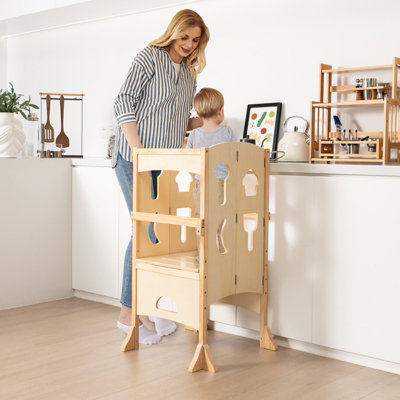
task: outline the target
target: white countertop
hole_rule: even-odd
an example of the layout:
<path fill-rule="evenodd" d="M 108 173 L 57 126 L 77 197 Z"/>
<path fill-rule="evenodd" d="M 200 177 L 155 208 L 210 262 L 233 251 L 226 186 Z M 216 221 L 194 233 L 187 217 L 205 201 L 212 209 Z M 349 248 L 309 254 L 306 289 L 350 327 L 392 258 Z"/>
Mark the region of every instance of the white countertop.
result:
<path fill-rule="evenodd" d="M 400 165 L 386 165 L 354 164 L 315 164 L 317 163 L 312 164 L 305 162 L 272 162 L 270 165 L 270 171 L 271 175 L 279 175 L 283 174 L 298 175 L 351 175 L 374 176 L 400 176 Z"/>
<path fill-rule="evenodd" d="M 111 167 L 111 159 L 104 158 L 98 157 L 86 157 L 82 158 L 71 158 L 72 165 L 73 167 L 80 166 L 101 167 Z"/>
<path fill-rule="evenodd" d="M 271 162 L 270 167 L 270 171 L 271 175 L 350 175 L 373 176 L 400 176 L 400 165 L 390 165 L 384 166 L 380 165 L 358 164 L 312 164 L 305 162 Z M 72 166 L 111 167 L 111 159 L 96 157 L 81 158 L 71 159 Z"/>

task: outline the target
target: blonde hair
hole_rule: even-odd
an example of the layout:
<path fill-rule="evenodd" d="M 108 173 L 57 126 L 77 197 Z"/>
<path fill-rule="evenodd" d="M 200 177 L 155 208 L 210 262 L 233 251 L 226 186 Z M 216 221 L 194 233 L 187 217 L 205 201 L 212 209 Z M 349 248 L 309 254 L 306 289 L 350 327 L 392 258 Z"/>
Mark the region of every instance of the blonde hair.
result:
<path fill-rule="evenodd" d="M 192 76 L 196 77 L 205 67 L 206 63 L 205 49 L 209 40 L 209 31 L 200 15 L 189 9 L 184 9 L 175 14 L 163 35 L 149 43 L 150 46 L 163 47 L 168 47 L 173 41 L 182 37 L 185 30 L 194 27 L 199 27 L 202 33 L 197 47 L 189 56 L 185 58 L 186 63 Z"/>
<path fill-rule="evenodd" d="M 222 94 L 218 90 L 211 88 L 203 88 L 195 95 L 194 100 L 194 107 L 198 115 L 203 118 L 210 118 L 216 115 L 219 111 L 224 105 L 224 99 Z"/>

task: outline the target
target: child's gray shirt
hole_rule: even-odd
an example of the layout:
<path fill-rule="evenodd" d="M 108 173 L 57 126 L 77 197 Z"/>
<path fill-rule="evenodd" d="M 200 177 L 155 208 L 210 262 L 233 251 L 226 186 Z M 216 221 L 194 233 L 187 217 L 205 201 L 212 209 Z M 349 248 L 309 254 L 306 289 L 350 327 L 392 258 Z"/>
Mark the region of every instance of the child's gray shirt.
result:
<path fill-rule="evenodd" d="M 190 133 L 187 144 L 186 148 L 195 148 L 210 147 L 217 144 L 228 142 L 232 142 L 236 141 L 232 131 L 228 126 L 220 125 L 219 127 L 213 130 L 207 130 L 200 128 L 195 129 Z M 228 168 L 225 164 L 221 163 L 216 167 L 216 171 L 215 171 L 217 179 L 223 180 L 227 177 L 228 173 Z M 200 179 L 197 175 L 195 179 Z"/>

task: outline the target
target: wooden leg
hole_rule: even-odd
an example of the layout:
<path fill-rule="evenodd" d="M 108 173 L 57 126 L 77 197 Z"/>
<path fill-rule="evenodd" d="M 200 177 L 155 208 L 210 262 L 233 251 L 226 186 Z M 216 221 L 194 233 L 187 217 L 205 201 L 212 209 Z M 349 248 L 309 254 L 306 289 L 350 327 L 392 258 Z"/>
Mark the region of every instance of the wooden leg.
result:
<path fill-rule="evenodd" d="M 125 351 L 136 350 L 139 348 L 139 319 L 137 315 L 136 317 L 131 320 L 136 322 L 132 324 L 131 328 L 122 345 L 121 350 L 122 351 L 127 352 Z"/>
<path fill-rule="evenodd" d="M 218 371 L 218 369 L 211 355 L 210 349 L 207 343 L 207 318 L 208 314 L 207 310 L 208 308 L 207 306 L 202 314 L 201 312 L 200 321 L 200 328 L 198 334 L 199 343 L 197 345 L 195 353 L 188 369 L 189 372 L 195 372 L 203 369 L 214 373 Z"/>
<path fill-rule="evenodd" d="M 274 342 L 272 334 L 268 326 L 265 326 L 265 328 L 262 336 L 260 333 L 260 347 L 266 349 L 276 351 L 278 348 L 277 344 Z"/>
<path fill-rule="evenodd" d="M 190 365 L 188 369 L 192 373 L 200 370 L 204 370 L 216 373 L 218 369 L 213 359 L 208 345 L 206 344 L 198 344 L 193 358 Z"/>
<path fill-rule="evenodd" d="M 260 347 L 266 349 L 275 351 L 279 348 L 274 341 L 272 334 L 267 324 L 267 310 L 268 306 L 267 299 L 267 293 L 264 292 L 260 297 Z"/>
<path fill-rule="evenodd" d="M 192 327 L 185 325 L 184 328 L 186 330 L 191 331 L 195 333 L 199 331 L 198 330 Z"/>

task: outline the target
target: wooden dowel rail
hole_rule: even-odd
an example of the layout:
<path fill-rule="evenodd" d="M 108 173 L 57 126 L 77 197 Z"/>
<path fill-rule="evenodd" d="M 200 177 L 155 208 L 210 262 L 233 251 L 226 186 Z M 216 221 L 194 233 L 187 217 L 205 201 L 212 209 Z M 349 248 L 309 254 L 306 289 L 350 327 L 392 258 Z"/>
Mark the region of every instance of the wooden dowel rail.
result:
<path fill-rule="evenodd" d="M 393 69 L 393 64 L 387 64 L 385 65 L 371 66 L 353 67 L 347 68 L 327 69 L 322 69 L 322 73 L 343 73 L 352 72 L 362 71 L 383 70 Z M 399 65 L 396 66 L 399 67 Z"/>
<path fill-rule="evenodd" d="M 139 212 L 132 212 L 132 219 L 136 221 L 143 221 L 168 224 L 186 226 L 200 229 L 202 224 L 201 219 L 197 218 L 177 216 L 172 215 L 160 214 L 149 213 Z"/>
<path fill-rule="evenodd" d="M 63 95 L 64 97 L 69 96 L 78 96 L 83 97 L 84 95 L 83 93 L 79 94 L 62 93 L 50 92 L 39 92 L 40 95 L 48 96 L 46 95 L 55 96 L 59 96 Z"/>

